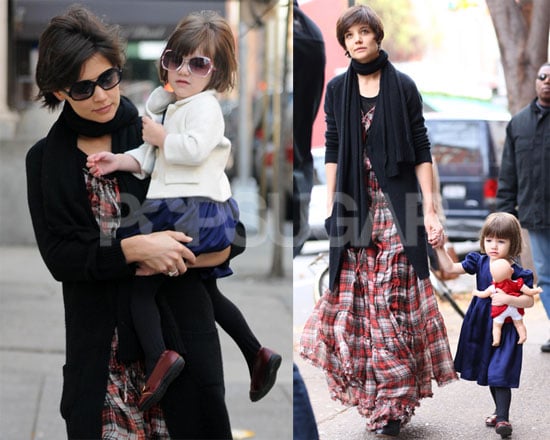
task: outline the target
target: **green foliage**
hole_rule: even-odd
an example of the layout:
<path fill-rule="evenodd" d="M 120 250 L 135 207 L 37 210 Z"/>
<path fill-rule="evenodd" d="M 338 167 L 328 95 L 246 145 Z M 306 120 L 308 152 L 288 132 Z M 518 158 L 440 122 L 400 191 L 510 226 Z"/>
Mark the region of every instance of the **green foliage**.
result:
<path fill-rule="evenodd" d="M 385 37 L 382 43 L 382 48 L 387 51 L 393 61 L 408 61 L 421 58 L 426 46 L 426 43 L 413 11 L 414 11 L 410 0 L 357 0 L 355 4 L 365 4 L 372 8 L 380 17 L 384 26 Z"/>

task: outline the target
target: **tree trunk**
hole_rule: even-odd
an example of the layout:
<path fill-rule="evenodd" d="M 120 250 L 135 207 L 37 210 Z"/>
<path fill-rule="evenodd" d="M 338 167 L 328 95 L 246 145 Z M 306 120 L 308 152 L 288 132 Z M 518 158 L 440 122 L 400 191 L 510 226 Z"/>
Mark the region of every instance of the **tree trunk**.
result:
<path fill-rule="evenodd" d="M 548 39 L 550 24 L 550 1 L 546 0 L 486 0 L 498 40 L 508 97 L 508 107 L 511 114 L 515 114 L 535 97 L 535 77 L 540 66 L 547 61 Z"/>

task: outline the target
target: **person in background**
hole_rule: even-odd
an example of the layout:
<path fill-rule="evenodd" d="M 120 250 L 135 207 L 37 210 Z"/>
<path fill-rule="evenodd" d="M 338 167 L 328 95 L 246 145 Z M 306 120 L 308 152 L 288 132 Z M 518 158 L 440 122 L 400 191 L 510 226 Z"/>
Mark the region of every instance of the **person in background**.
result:
<path fill-rule="evenodd" d="M 550 158 L 550 62 L 540 66 L 535 79 L 535 88 L 536 96 L 533 101 L 512 117 L 506 128 L 506 135 L 498 181 L 496 207 L 498 211 L 510 213 L 518 217 L 522 227 L 528 231 L 529 238 L 538 285 L 542 290 L 540 297 L 549 320 L 550 317 Z M 540 347 L 542 352 L 550 353 L 550 339 Z"/>
<path fill-rule="evenodd" d="M 367 428 L 380 436 L 398 437 L 402 427 L 408 423 L 423 398 L 432 396 L 432 379 L 441 385 L 457 380 L 446 331 L 429 278 L 427 245 L 440 246 L 444 244 L 444 234 L 435 206 L 430 146 L 424 121 L 420 94 L 411 78 L 396 70 L 381 46 L 384 35 L 383 23 L 369 6 L 358 5 L 347 9 L 337 20 L 336 37 L 351 62 L 346 72 L 333 78 L 327 85 L 325 98 L 326 130 L 326 162 L 329 217 L 326 222 L 330 240 L 329 265 L 329 288 L 317 303 L 304 328 L 300 350 L 302 356 L 325 371 L 331 396 L 346 405 L 356 406 L 361 415 L 367 417 Z"/>
<path fill-rule="evenodd" d="M 223 263 L 227 258 L 218 252 L 196 256 L 184 244 L 191 240 L 183 232 L 163 231 L 121 239 L 115 236 L 122 217 L 144 200 L 149 180 L 140 180 L 128 173 L 115 173 L 108 179 L 94 177 L 86 168 L 87 155 L 104 151 L 118 153 L 142 144 L 142 123 L 135 106 L 121 94 L 119 86 L 124 62 L 123 42 L 116 26 L 109 26 L 82 6 L 74 6 L 51 20 L 39 39 L 36 79 L 39 91 L 38 97 L 49 110 L 62 106 L 62 111 L 47 135 L 29 149 L 26 159 L 28 205 L 39 251 L 53 277 L 62 283 L 66 332 L 66 349 L 60 410 L 70 439 L 130 438 L 231 439 L 232 435 L 226 406 L 221 351 L 211 301 L 199 272 L 186 266 L 212 267 Z M 183 275 L 169 278 L 159 289 L 158 298 L 166 346 L 181 355 L 185 346 L 187 366 L 171 385 L 160 404 L 143 411 L 137 407 L 145 381 L 142 352 L 137 339 L 130 312 L 130 289 L 123 288 L 137 275 L 151 276 L 177 272 Z"/>
<path fill-rule="evenodd" d="M 309 206 L 313 181 L 313 160 L 311 152 L 312 129 L 320 104 L 324 86 L 324 73 L 326 61 L 324 41 L 321 32 L 316 24 L 299 8 L 297 0 L 294 0 L 293 55 L 294 64 L 293 77 L 294 86 L 293 115 L 293 226 L 293 256 L 298 255 L 309 235 Z"/>

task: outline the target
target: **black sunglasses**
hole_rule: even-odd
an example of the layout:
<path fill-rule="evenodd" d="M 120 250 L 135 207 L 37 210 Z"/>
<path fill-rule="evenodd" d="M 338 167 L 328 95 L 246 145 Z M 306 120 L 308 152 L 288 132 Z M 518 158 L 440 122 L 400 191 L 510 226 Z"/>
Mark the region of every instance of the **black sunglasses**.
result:
<path fill-rule="evenodd" d="M 211 71 L 215 69 L 210 58 L 202 56 L 198 56 L 187 59 L 171 50 L 166 50 L 162 56 L 161 61 L 162 67 L 166 70 L 173 71 L 177 71 L 183 68 L 186 63 L 190 73 L 201 77 L 205 77 L 209 75 Z"/>
<path fill-rule="evenodd" d="M 100 74 L 97 81 L 85 80 L 74 83 L 69 90 L 63 90 L 66 94 L 74 100 L 77 101 L 85 100 L 91 97 L 94 93 L 96 86 L 100 86 L 103 90 L 110 90 L 119 84 L 122 78 L 122 70 L 116 67 L 113 67 Z"/>
<path fill-rule="evenodd" d="M 546 80 L 549 76 L 548 74 L 544 73 L 537 75 L 537 79 L 542 81 Z"/>

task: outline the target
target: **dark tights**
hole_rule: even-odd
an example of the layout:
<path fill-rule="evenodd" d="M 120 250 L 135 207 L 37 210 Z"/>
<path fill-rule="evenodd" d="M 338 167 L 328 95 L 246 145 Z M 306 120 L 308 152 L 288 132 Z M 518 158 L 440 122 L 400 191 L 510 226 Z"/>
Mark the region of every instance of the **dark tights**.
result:
<path fill-rule="evenodd" d="M 134 326 L 145 355 L 145 364 L 147 377 L 150 375 L 162 353 L 166 348 L 162 331 L 160 314 L 156 300 L 156 295 L 164 280 L 164 275 L 157 275 L 153 276 L 140 276 L 134 278 L 131 300 L 131 309 Z"/>
<path fill-rule="evenodd" d="M 260 351 L 261 345 L 249 327 L 245 318 L 237 306 L 221 293 L 217 286 L 216 278 L 210 278 L 203 282 L 211 298 L 216 321 L 222 328 L 237 344 L 244 356 L 251 374 L 256 354 Z"/>
<path fill-rule="evenodd" d="M 156 293 L 166 279 L 163 275 L 144 277 L 135 277 L 132 294 L 131 309 L 135 328 L 145 354 L 146 374 L 150 374 L 163 351 L 166 349 L 162 333 L 160 315 L 155 299 Z M 245 357 L 250 373 L 251 373 L 256 355 L 261 347 L 259 342 L 252 332 L 240 310 L 226 297 L 218 290 L 216 278 L 207 278 L 203 283 L 209 294 L 214 312 L 215 319 L 227 334 L 235 341 Z"/>
<path fill-rule="evenodd" d="M 495 403 L 495 413 L 497 417 L 497 422 L 504 421 L 509 421 L 509 411 L 511 403 L 511 389 L 504 387 L 496 387 L 490 386 L 490 391 L 492 396 Z"/>

